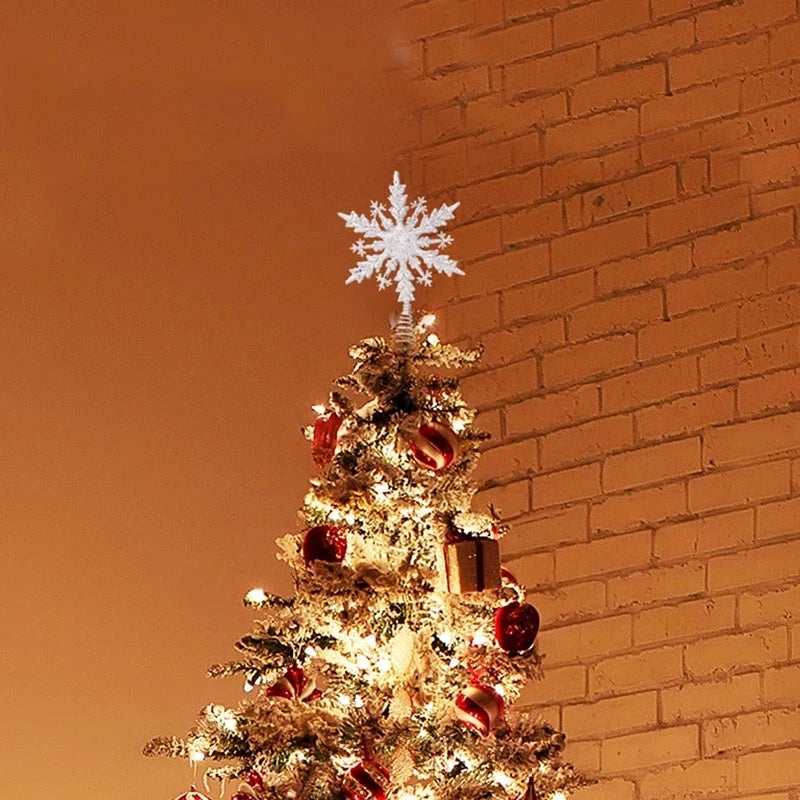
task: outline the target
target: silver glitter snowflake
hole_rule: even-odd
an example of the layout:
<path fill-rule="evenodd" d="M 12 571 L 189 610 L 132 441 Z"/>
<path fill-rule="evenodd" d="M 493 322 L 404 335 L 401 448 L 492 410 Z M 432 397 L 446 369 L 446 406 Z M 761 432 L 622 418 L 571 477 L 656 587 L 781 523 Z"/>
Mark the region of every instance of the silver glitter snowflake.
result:
<path fill-rule="evenodd" d="M 389 191 L 389 210 L 382 203 L 372 202 L 370 218 L 352 211 L 348 214 L 338 213 L 347 226 L 363 236 L 350 249 L 363 258 L 351 271 L 346 283 L 358 282 L 375 277 L 381 291 L 394 284 L 405 315 L 410 313 L 415 294 L 415 283 L 430 287 L 433 271 L 451 276 L 465 274 L 458 267 L 456 261 L 439 251 L 453 241 L 451 236 L 438 230 L 450 220 L 459 204 L 442 205 L 428 214 L 426 200 L 418 197 L 409 208 L 405 185 L 400 183 L 399 173 L 395 172 Z"/>

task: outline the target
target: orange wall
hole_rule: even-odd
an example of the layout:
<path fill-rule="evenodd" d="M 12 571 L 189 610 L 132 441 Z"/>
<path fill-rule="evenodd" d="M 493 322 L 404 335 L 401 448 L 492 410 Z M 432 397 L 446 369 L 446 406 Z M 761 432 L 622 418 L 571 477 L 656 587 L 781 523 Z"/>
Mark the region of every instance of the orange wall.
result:
<path fill-rule="evenodd" d="M 296 526 L 296 514 L 314 467 L 299 428 L 312 420 L 311 404 L 325 399 L 331 380 L 349 368 L 347 348 L 354 340 L 385 331 L 394 300 L 367 287 L 345 287 L 353 238 L 335 212 L 365 207 L 390 181 L 398 94 L 380 74 L 404 56 L 390 16 L 370 1 L 213 3 L 8 0 L 0 12 L 0 714 L 0 797 L 84 800 L 168 800 L 188 788 L 191 771 L 184 762 L 143 759 L 141 746 L 151 735 L 185 732 L 203 704 L 241 697 L 241 683 L 206 680 L 207 665 L 234 657 L 233 642 L 251 626 L 240 599 L 252 585 L 288 591 L 290 579 L 274 559 L 273 538 Z"/>
<path fill-rule="evenodd" d="M 796 800 L 800 779 L 800 255 L 797 230 L 800 199 L 800 17 L 796 0 L 430 0 L 407 6 L 402 20 L 417 57 L 405 74 L 415 93 L 418 125 L 401 157 L 416 189 L 439 201 L 461 200 L 453 250 L 468 269 L 444 315 L 449 336 L 483 340 L 487 348 L 483 370 L 464 382 L 465 395 L 482 408 L 481 422 L 495 436 L 481 463 L 482 500 L 494 502 L 513 524 L 504 555 L 543 612 L 546 680 L 530 689 L 528 700 L 565 728 L 573 761 L 604 781 L 580 797 L 613 800 L 702 797 Z M 452 297 L 452 286 L 439 292 L 441 303 Z"/>

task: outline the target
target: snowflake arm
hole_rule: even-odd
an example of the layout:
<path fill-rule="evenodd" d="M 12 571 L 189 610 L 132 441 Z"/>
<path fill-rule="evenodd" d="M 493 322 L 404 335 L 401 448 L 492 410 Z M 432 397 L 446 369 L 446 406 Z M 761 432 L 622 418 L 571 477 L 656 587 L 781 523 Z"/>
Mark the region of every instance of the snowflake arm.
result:
<path fill-rule="evenodd" d="M 452 237 L 439 230 L 452 218 L 459 203 L 450 205 L 444 204 L 428 213 L 426 199 L 419 197 L 409 207 L 404 185 L 400 183 L 399 173 L 395 171 L 389 191 L 389 207 L 372 201 L 370 217 L 355 212 L 339 213 L 346 225 L 362 237 L 350 248 L 362 258 L 350 272 L 346 283 L 359 282 L 375 277 L 381 290 L 394 283 L 404 313 L 410 313 L 417 283 L 429 287 L 434 272 L 450 276 L 464 274 L 455 260 L 440 251 L 452 242 Z"/>

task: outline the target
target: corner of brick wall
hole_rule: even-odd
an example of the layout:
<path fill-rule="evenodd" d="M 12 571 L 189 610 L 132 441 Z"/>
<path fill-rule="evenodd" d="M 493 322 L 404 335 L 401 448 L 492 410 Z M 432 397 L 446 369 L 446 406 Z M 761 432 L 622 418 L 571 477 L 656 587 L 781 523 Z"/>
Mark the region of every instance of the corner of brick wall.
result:
<path fill-rule="evenodd" d="M 435 202 L 460 200 L 453 252 L 466 268 L 442 313 L 448 338 L 482 340 L 487 351 L 482 370 L 464 379 L 464 392 L 493 436 L 480 465 L 481 501 L 493 501 L 513 524 L 504 555 L 543 613 L 546 679 L 530 688 L 526 699 L 565 729 L 570 759 L 602 782 L 575 795 L 583 800 L 658 800 L 662 798 L 800 799 L 800 107 L 800 11 L 798 0 L 425 0 L 404 5 L 397 18 L 411 55 L 405 69 L 414 100 L 414 143 L 398 156 L 412 187 Z"/>

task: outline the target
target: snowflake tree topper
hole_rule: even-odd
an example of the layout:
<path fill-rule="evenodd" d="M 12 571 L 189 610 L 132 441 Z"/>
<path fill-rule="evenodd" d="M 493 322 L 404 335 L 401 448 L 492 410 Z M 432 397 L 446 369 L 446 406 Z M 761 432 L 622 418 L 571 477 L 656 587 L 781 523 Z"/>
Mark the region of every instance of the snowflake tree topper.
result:
<path fill-rule="evenodd" d="M 375 277 L 381 291 L 395 283 L 398 299 L 402 306 L 403 314 L 410 314 L 415 294 L 415 283 L 430 286 L 434 271 L 451 276 L 464 274 L 455 260 L 439 251 L 452 242 L 452 236 L 437 230 L 454 217 L 454 211 L 460 204 L 444 205 L 428 213 L 426 200 L 420 196 L 409 208 L 405 185 L 400 183 L 399 173 L 395 171 L 389 191 L 389 209 L 382 203 L 372 202 L 370 218 L 352 211 L 348 214 L 338 213 L 347 226 L 363 236 L 350 249 L 363 258 L 351 271 L 346 283 L 358 282 Z"/>

